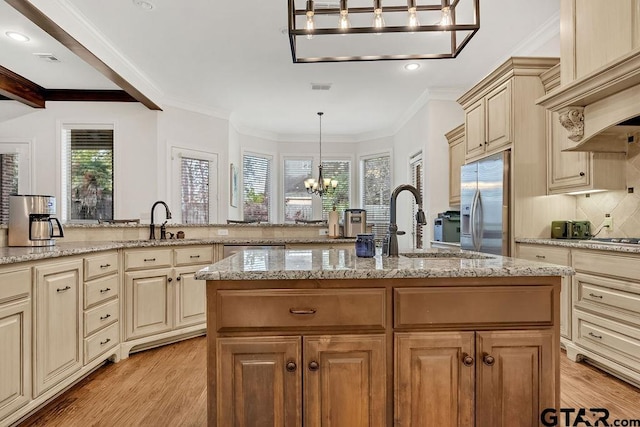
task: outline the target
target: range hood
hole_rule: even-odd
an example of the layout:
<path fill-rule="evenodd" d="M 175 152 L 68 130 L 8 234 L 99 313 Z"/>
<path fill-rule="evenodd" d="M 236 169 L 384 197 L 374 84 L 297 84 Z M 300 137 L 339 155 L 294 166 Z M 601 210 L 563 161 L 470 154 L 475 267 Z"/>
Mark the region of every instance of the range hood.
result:
<path fill-rule="evenodd" d="M 560 122 L 567 130 L 569 139 L 576 144 L 566 151 L 617 152 L 627 152 L 628 144 L 640 141 L 640 48 L 639 48 L 580 78 L 558 88 L 554 91 L 537 100 L 537 104 L 541 105 L 553 112 L 559 113 Z"/>

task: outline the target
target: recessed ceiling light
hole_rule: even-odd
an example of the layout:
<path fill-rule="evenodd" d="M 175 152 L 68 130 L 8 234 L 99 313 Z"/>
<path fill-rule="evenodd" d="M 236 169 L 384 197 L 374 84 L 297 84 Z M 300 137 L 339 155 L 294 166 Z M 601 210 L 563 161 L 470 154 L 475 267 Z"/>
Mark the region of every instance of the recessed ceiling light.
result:
<path fill-rule="evenodd" d="M 4 34 L 6 34 L 6 36 L 16 41 L 23 42 L 27 42 L 31 39 L 30 38 L 20 33 L 12 31 L 8 31 Z"/>
<path fill-rule="evenodd" d="M 410 64 L 406 64 L 404 67 L 406 70 L 411 71 L 418 70 L 416 69 L 420 68 L 420 64 L 416 63 L 408 63 Z"/>
<path fill-rule="evenodd" d="M 151 10 L 155 8 L 154 4 L 148 1 L 142 0 L 133 0 L 133 3 L 137 6 L 141 8 L 147 10 Z"/>

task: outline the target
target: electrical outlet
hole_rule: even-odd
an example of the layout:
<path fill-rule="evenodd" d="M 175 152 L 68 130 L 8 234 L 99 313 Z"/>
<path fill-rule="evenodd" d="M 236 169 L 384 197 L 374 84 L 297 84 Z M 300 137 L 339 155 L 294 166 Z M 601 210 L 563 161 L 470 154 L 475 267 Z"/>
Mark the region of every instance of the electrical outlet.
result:
<path fill-rule="evenodd" d="M 217 231 L 217 235 L 220 236 L 228 236 L 229 232 L 228 229 L 218 229 Z"/>
<path fill-rule="evenodd" d="M 324 236 L 328 235 L 328 231 L 330 230 L 327 229 L 321 229 L 319 230 L 319 234 L 320 236 Z"/>
<path fill-rule="evenodd" d="M 609 231 L 613 231 L 613 218 L 609 215 L 611 214 L 606 214 L 604 219 L 603 226 L 603 227 L 607 227 Z"/>

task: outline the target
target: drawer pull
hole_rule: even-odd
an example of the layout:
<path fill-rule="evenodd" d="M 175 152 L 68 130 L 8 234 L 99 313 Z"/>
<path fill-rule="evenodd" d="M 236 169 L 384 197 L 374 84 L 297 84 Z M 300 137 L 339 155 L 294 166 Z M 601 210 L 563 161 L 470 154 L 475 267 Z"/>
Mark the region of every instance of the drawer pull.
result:
<path fill-rule="evenodd" d="M 542 255 L 536 255 L 536 258 L 541 259 L 546 259 L 546 256 Z"/>
<path fill-rule="evenodd" d="M 298 315 L 311 315 L 316 313 L 316 309 L 312 308 L 306 309 L 298 309 L 290 308 L 289 311 L 291 314 Z"/>
<path fill-rule="evenodd" d="M 589 332 L 588 335 L 594 338 L 598 339 L 602 339 L 603 337 L 601 335 L 597 335 L 591 332 Z"/>
<path fill-rule="evenodd" d="M 469 355 L 465 353 L 463 355 L 463 364 L 468 367 L 473 366 L 474 362 L 474 358 Z"/>
<path fill-rule="evenodd" d="M 495 362 L 495 358 L 494 357 L 490 355 L 485 353 L 483 357 L 483 362 L 488 366 L 493 366 Z"/>
<path fill-rule="evenodd" d="M 68 285 L 63 288 L 57 288 L 57 292 L 59 293 L 64 292 L 72 288 Z"/>
<path fill-rule="evenodd" d="M 110 317 L 112 316 L 109 314 L 104 315 L 106 316 L 102 316 L 101 315 L 100 320 L 105 320 L 109 318 Z"/>
<path fill-rule="evenodd" d="M 200 255 L 191 255 L 190 258 L 192 259 L 196 258 L 200 258 Z"/>
<path fill-rule="evenodd" d="M 308 366 L 309 370 L 312 371 L 317 371 L 319 369 L 319 365 L 317 361 L 311 361 Z"/>
<path fill-rule="evenodd" d="M 152 262 L 156 261 L 156 258 L 146 258 L 145 257 L 144 262 Z"/>
<path fill-rule="evenodd" d="M 105 269 L 103 268 L 107 268 L 111 266 L 111 264 L 107 263 L 108 264 L 100 265 L 100 268 Z"/>
<path fill-rule="evenodd" d="M 101 341 L 100 344 L 101 346 L 106 344 L 110 342 L 111 340 L 112 339 L 108 338 L 104 341 Z"/>
<path fill-rule="evenodd" d="M 293 361 L 288 361 L 286 365 L 286 370 L 289 372 L 295 372 L 297 368 L 297 366 L 295 362 Z"/>
<path fill-rule="evenodd" d="M 108 288 L 102 289 L 101 288 L 99 292 L 101 293 L 105 293 L 110 291 L 112 289 L 110 288 L 106 287 Z"/>
<path fill-rule="evenodd" d="M 599 295 L 592 293 L 589 294 L 590 297 L 595 298 L 601 299 L 604 297 L 601 295 Z"/>

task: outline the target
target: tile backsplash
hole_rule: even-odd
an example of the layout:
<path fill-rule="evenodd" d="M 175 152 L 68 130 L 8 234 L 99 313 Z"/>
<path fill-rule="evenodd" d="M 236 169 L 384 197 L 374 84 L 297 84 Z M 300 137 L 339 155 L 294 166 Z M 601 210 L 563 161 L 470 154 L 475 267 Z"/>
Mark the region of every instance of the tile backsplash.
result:
<path fill-rule="evenodd" d="M 597 237 L 640 237 L 640 144 L 629 144 L 626 168 L 626 180 L 628 188 L 633 188 L 634 192 L 630 193 L 626 190 L 594 193 L 587 197 L 583 195 L 577 196 L 577 208 L 576 219 L 589 220 L 592 224 L 592 232 L 597 232 L 602 226 L 606 214 L 610 214 L 613 219 L 613 230 L 603 229 Z"/>

